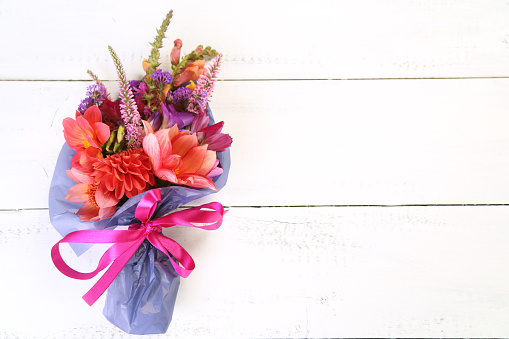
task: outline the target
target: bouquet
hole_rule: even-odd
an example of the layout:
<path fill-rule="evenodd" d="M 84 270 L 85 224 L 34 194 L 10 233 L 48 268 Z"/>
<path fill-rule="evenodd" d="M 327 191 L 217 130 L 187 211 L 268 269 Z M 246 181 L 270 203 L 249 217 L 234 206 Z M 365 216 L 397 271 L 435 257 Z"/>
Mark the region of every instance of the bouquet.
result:
<path fill-rule="evenodd" d="M 194 268 L 194 260 L 178 243 L 162 234 L 162 228 L 179 225 L 211 230 L 219 228 L 225 211 L 220 203 L 210 203 L 189 209 L 175 210 L 186 203 L 220 190 L 226 183 L 230 165 L 229 149 L 233 138 L 222 132 L 223 122 L 215 123 L 209 104 L 223 56 L 210 47 L 199 46 L 186 56 L 180 57 L 182 40 L 176 39 L 170 54 L 171 71 L 159 69 L 160 48 L 172 15 L 170 10 L 158 31 L 149 58 L 141 63 L 146 74 L 143 79 L 128 81 L 120 59 L 112 48 L 108 47 L 118 74 L 119 98 L 114 101 L 105 86 L 93 72 L 87 71 L 96 83 L 87 89 L 87 96 L 79 105 L 75 118 L 65 118 L 63 122 L 65 142 L 58 158 L 49 193 L 49 209 L 51 222 L 63 237 L 52 249 L 51 253 L 54 264 L 65 275 L 78 279 L 90 279 L 110 266 L 83 298 L 90 306 L 107 290 L 103 314 L 112 323 L 126 332 L 136 334 L 166 333 L 171 320 L 181 275 L 186 278 Z M 113 245 L 103 254 L 94 272 L 84 273 L 70 268 L 61 257 L 59 247 L 60 243 L 69 243 L 78 256 L 95 243 L 109 243 Z M 120 225 L 127 229 L 117 230 Z"/>

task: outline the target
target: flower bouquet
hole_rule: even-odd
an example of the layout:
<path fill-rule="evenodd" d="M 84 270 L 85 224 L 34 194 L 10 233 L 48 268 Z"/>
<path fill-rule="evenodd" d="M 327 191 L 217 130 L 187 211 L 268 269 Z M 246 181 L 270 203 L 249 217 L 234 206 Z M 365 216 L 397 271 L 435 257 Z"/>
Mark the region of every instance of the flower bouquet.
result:
<path fill-rule="evenodd" d="M 78 108 L 75 119 L 66 117 L 63 122 L 65 141 L 57 162 L 49 193 L 49 211 L 52 224 L 64 238 L 52 247 L 51 253 L 54 264 L 65 275 L 78 279 L 89 279 L 108 268 L 98 281 L 83 297 L 90 306 L 107 290 L 105 305 L 103 313 L 108 320 L 126 332 L 136 334 L 165 333 L 171 320 L 181 275 L 186 278 L 194 268 L 194 260 L 178 243 L 162 234 L 162 228 L 180 225 L 212 230 L 220 227 L 225 211 L 220 203 L 211 203 L 175 212 L 180 206 L 219 190 L 225 185 L 230 167 L 229 149 L 233 138 L 222 132 L 223 122 L 215 123 L 208 105 L 223 57 L 210 47 L 199 46 L 184 57 L 180 56 L 182 41 L 177 39 L 171 52 L 171 72 L 159 68 L 159 51 L 172 15 L 171 10 L 163 22 L 152 45 L 150 57 L 142 63 L 146 75 L 140 80 L 128 81 L 120 59 L 110 46 L 109 50 L 118 73 L 119 97 L 116 101 L 95 74 L 88 71 L 96 84 L 88 87 L 87 95 Z M 61 257 L 59 247 L 60 243 L 69 243 L 78 256 L 95 243 L 108 243 L 113 245 L 103 254 L 94 272 L 84 273 L 70 268 Z"/>

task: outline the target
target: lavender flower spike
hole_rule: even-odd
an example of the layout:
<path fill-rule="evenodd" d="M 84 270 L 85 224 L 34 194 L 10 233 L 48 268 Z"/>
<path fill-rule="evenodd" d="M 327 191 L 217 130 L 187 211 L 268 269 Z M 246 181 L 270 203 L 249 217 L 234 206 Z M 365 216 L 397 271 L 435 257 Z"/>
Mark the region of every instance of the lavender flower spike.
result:
<path fill-rule="evenodd" d="M 130 84 L 127 80 L 125 72 L 121 63 L 118 57 L 110 45 L 108 47 L 110 53 L 115 64 L 119 80 L 119 89 L 121 101 L 120 105 L 121 115 L 125 125 L 126 133 L 125 137 L 128 143 L 128 148 L 135 149 L 140 148 L 142 139 L 141 132 L 142 129 L 141 124 L 142 123 Z"/>

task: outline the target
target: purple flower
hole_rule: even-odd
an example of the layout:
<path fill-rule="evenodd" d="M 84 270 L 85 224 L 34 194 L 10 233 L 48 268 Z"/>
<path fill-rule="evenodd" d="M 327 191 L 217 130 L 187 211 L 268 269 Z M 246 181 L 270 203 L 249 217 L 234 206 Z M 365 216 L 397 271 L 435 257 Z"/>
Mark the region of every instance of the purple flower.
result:
<path fill-rule="evenodd" d="M 189 97 L 191 93 L 191 91 L 189 88 L 185 87 L 181 87 L 177 89 L 170 95 L 174 103 L 182 103 L 188 100 Z"/>
<path fill-rule="evenodd" d="M 148 121 L 151 125 L 154 130 L 155 131 L 159 130 L 161 126 L 163 118 L 162 117 L 161 113 L 157 111 L 156 111 L 152 113 L 153 114 L 149 117 Z"/>
<path fill-rule="evenodd" d="M 169 128 L 176 124 L 179 129 L 181 129 L 186 126 L 192 123 L 194 119 L 195 115 L 193 113 L 185 112 L 180 112 L 176 111 L 175 107 L 171 104 L 167 105 L 163 103 L 161 105 L 163 112 L 163 120 L 160 128 Z"/>
<path fill-rule="evenodd" d="M 220 122 L 202 129 L 196 133 L 199 141 L 201 140 L 200 144 L 208 144 L 208 149 L 218 152 L 223 152 L 227 148 L 231 146 L 233 139 L 229 134 L 221 133 L 224 122 L 222 121 Z"/>
<path fill-rule="evenodd" d="M 141 82 L 136 80 L 131 80 L 130 79 L 129 84 L 134 91 L 136 91 L 139 87 Z"/>
<path fill-rule="evenodd" d="M 144 94 L 149 92 L 149 89 L 145 82 L 139 82 L 141 83 L 137 86 L 139 87 L 134 88 L 135 92 L 140 94 Z"/>
<path fill-rule="evenodd" d="M 107 91 L 105 87 L 101 85 L 92 85 L 87 87 L 86 98 L 82 100 L 77 110 L 82 114 L 90 107 L 94 105 L 100 105 L 107 95 Z"/>
<path fill-rule="evenodd" d="M 171 84 L 171 83 L 173 79 L 172 75 L 168 72 L 160 70 L 162 69 L 158 69 L 152 73 L 150 77 L 153 80 L 157 83 L 167 84 Z"/>
<path fill-rule="evenodd" d="M 197 138 L 200 144 L 207 144 L 209 150 L 220 152 L 231 146 L 232 140 L 231 136 L 227 134 L 221 132 L 224 124 L 222 121 L 213 125 L 207 127 L 209 121 L 209 117 L 204 113 L 200 113 L 195 119 L 192 123 L 190 127 L 190 131 L 196 133 Z"/>

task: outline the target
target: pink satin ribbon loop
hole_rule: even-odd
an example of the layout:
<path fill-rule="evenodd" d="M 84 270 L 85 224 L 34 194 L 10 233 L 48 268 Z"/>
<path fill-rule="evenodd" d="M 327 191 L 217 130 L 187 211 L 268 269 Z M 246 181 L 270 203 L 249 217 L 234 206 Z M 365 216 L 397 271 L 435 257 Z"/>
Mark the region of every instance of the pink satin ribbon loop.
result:
<path fill-rule="evenodd" d="M 161 200 L 161 194 L 160 189 L 155 189 L 146 193 L 139 203 L 135 211 L 135 217 L 141 222 L 131 224 L 128 230 L 94 230 L 76 231 L 67 235 L 53 246 L 51 250 L 51 256 L 54 264 L 60 272 L 69 277 L 82 280 L 91 279 L 107 267 L 110 266 L 101 277 L 83 297 L 90 306 L 103 294 L 145 239 L 168 256 L 176 272 L 183 277 L 188 277 L 195 267 L 194 261 L 188 252 L 174 240 L 165 236 L 161 233 L 162 227 L 170 227 L 178 225 L 193 227 L 208 230 L 215 230 L 221 226 L 223 217 L 226 212 L 220 203 L 214 202 L 173 213 L 157 219 L 151 220 L 158 204 Z M 109 243 L 113 244 L 102 256 L 95 270 L 85 273 L 77 271 L 68 266 L 61 256 L 59 248 L 60 243 Z"/>

